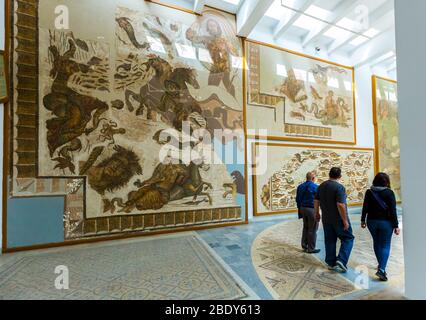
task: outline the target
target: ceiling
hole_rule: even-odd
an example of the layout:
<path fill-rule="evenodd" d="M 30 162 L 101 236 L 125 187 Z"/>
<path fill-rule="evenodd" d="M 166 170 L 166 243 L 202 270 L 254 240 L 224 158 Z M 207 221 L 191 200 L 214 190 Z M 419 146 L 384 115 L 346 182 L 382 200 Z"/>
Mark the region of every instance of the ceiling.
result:
<path fill-rule="evenodd" d="M 329 59 L 358 67 L 369 65 L 373 68 L 378 68 L 390 74 L 396 71 L 394 15 L 394 0 L 388 0 L 160 0 L 199 12 L 207 5 L 237 14 L 238 35 L 272 43 L 280 46 Z"/>

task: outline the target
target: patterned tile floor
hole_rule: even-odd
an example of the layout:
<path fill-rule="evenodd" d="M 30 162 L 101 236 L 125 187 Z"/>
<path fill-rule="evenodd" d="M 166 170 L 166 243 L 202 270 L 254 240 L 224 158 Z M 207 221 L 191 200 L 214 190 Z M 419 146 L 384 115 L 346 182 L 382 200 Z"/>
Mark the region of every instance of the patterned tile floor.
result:
<path fill-rule="evenodd" d="M 295 215 L 284 216 L 257 218 L 248 225 L 219 229 L 204 230 L 199 232 L 201 236 L 222 258 L 261 299 L 274 299 L 260 279 L 256 272 L 252 262 L 251 251 L 252 244 L 258 235 L 263 231 L 277 224 L 290 220 L 297 219 Z M 372 295 L 376 298 L 380 297 L 380 292 L 392 289 L 400 294 L 402 291 L 403 284 L 399 284 L 393 289 L 392 284 L 380 282 L 370 279 L 369 284 L 369 289 L 356 292 L 340 298 L 344 300 L 351 299 L 361 299 L 366 295 Z M 361 233 L 359 210 L 351 210 L 351 221 L 355 233 Z M 316 256 L 323 261 L 325 256 L 324 241 L 324 235 L 321 228 L 318 233 L 317 247 L 322 251 Z M 351 267 L 348 272 L 344 276 L 352 282 L 355 282 L 359 274 Z M 399 261 L 403 259 L 402 250 L 394 251 L 393 259 Z M 366 253 L 373 250 L 364 243 L 362 248 Z M 368 231 L 363 233 L 367 235 Z M 399 245 L 402 246 L 402 241 Z"/>
<path fill-rule="evenodd" d="M 236 278 L 240 278 L 254 293 L 261 299 L 269 300 L 273 298 L 271 294 L 260 279 L 253 265 L 251 254 L 253 242 L 260 233 L 273 226 L 292 220 L 294 224 L 295 215 L 288 215 L 286 216 L 277 216 L 257 218 L 248 225 L 206 230 L 197 232 L 198 236 L 206 242 L 219 258 L 219 262 L 225 264 L 225 268 L 236 274 Z M 403 283 L 382 283 L 375 281 L 370 281 L 370 290 L 361 290 L 343 297 L 342 299 L 368 299 L 393 298 L 398 299 L 402 298 Z M 361 237 L 358 245 L 362 246 L 362 250 L 354 253 L 354 260 L 364 259 L 363 252 L 367 252 L 371 251 L 370 245 L 367 240 Z M 16 255 L 5 255 L 0 257 L 0 271 L 11 261 L 15 259 Z M 322 229 L 318 234 L 318 246 L 322 251 L 318 256 L 319 260 L 324 258 L 324 242 Z M 359 213 L 352 216 L 352 222 L 355 233 L 360 233 Z M 345 276 L 350 281 L 354 282 L 357 275 L 352 266 L 349 271 Z M 395 250 L 396 261 L 402 262 L 402 250 Z M 72 252 L 73 248 L 63 248 L 55 250 L 63 250 L 65 254 Z M 94 245 L 86 245 L 81 247 L 90 251 Z M 367 257 L 370 265 L 375 260 L 370 256 Z M 152 237 L 158 241 L 162 239 Z M 398 244 L 402 249 L 402 242 Z M 401 263 L 397 266 L 401 268 Z"/>
<path fill-rule="evenodd" d="M 260 233 L 266 229 L 289 219 L 295 219 L 295 216 L 290 215 L 286 217 L 270 218 L 260 218 L 248 225 L 232 227 L 220 229 L 211 229 L 198 232 L 201 236 L 215 251 L 243 280 L 261 299 L 269 300 L 273 299 L 272 296 L 265 287 L 259 278 L 252 263 L 251 252 L 252 243 Z"/>
<path fill-rule="evenodd" d="M 102 243 L 91 245 L 37 251 L 12 255 L 6 259 L 0 259 L 0 299 L 15 300 L 27 299 L 46 300 L 62 299 L 69 300 L 81 300 L 100 299 L 113 300 L 144 299 L 151 300 L 156 299 L 211 300 L 254 299 L 258 297 L 238 277 L 196 233 L 189 232 L 172 235 Z M 57 280 L 55 272 L 57 266 L 66 266 L 69 271 L 69 287 L 66 291 L 56 289 Z"/>

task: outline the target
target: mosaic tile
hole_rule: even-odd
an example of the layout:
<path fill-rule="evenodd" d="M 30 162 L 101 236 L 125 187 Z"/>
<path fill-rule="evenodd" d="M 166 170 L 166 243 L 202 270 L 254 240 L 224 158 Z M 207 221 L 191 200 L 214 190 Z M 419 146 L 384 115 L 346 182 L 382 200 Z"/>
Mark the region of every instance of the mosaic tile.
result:
<path fill-rule="evenodd" d="M 22 259 L 13 259 L 0 266 L 0 299 L 85 299 L 181 299 L 204 299 L 211 300 L 256 298 L 240 279 L 235 278 L 213 254 L 203 240 L 194 233 L 187 233 L 178 235 L 152 238 L 136 241 L 118 241 L 113 244 L 59 249 L 29 254 L 22 254 Z M 53 271 L 58 264 L 68 266 L 70 273 L 69 290 L 57 290 L 54 285 L 56 276 Z"/>

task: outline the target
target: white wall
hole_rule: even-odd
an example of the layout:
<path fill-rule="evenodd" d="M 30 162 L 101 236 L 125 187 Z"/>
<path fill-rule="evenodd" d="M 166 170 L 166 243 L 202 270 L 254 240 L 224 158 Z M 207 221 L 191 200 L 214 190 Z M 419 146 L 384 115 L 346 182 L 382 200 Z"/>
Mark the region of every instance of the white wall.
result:
<path fill-rule="evenodd" d="M 426 216 L 423 202 L 425 197 L 423 172 L 425 167 L 426 151 L 426 143 L 424 130 L 426 118 L 426 110 L 425 105 L 426 97 L 425 82 L 426 66 L 424 62 L 426 49 L 426 21 L 425 17 L 426 11 L 426 0 L 395 0 L 396 24 L 396 41 L 398 65 L 398 92 L 400 119 L 402 192 L 404 216 L 404 243 L 406 290 L 405 295 L 411 299 L 426 299 L 426 252 L 425 248 L 426 236 L 424 229 L 426 225 Z"/>

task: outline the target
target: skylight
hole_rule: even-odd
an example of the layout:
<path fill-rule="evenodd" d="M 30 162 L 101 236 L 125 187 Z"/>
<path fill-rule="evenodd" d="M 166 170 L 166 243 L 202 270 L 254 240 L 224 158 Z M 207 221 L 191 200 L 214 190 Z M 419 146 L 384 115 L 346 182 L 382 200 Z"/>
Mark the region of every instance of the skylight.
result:
<path fill-rule="evenodd" d="M 379 58 L 377 59 L 380 60 L 385 60 L 390 58 L 395 55 L 394 51 L 390 51 L 388 52 Z"/>
<path fill-rule="evenodd" d="M 328 31 L 324 33 L 325 36 L 336 39 L 343 38 L 345 38 L 351 35 L 351 33 L 350 32 L 345 30 L 338 27 L 331 27 Z"/>
<path fill-rule="evenodd" d="M 330 11 L 324 9 L 320 7 L 313 5 L 312 5 L 304 12 L 307 14 L 323 20 L 327 20 L 327 19 L 330 15 Z"/>
<path fill-rule="evenodd" d="M 321 27 L 321 26 L 325 24 L 318 20 L 305 15 L 302 15 L 295 21 L 294 26 L 305 29 L 306 30 L 315 30 Z"/>
<path fill-rule="evenodd" d="M 359 36 L 349 43 L 355 46 L 358 46 L 364 43 L 378 35 L 380 32 L 380 31 L 374 28 L 370 28 L 360 36 Z"/>
<path fill-rule="evenodd" d="M 358 37 L 351 41 L 350 44 L 355 45 L 353 46 L 358 46 L 364 43 L 370 39 L 364 36 L 358 36 Z"/>
<path fill-rule="evenodd" d="M 265 16 L 271 17 L 272 18 L 276 20 L 280 20 L 287 15 L 291 13 L 291 10 L 281 5 L 281 0 L 275 0 L 274 2 L 269 8 L 265 14 Z M 287 0 L 289 1 L 285 1 L 285 5 L 292 8 L 294 7 L 295 0 Z"/>
<path fill-rule="evenodd" d="M 231 4 L 236 5 L 238 5 L 240 1 L 241 0 L 222 0 L 224 1 Z"/>
<path fill-rule="evenodd" d="M 372 38 L 379 34 L 380 32 L 380 31 L 374 28 L 371 28 L 367 30 L 363 35 L 367 36 L 368 37 Z"/>
<path fill-rule="evenodd" d="M 356 30 L 358 23 L 353 20 L 350 19 L 345 17 L 344 18 L 340 20 L 337 24 L 337 26 L 351 30 Z"/>
<path fill-rule="evenodd" d="M 329 17 L 330 13 L 330 11 L 326 10 L 314 5 L 312 5 L 304 12 L 308 15 L 302 15 L 295 21 L 294 25 L 300 28 L 302 28 L 309 31 L 313 30 L 317 30 L 325 25 L 325 23 L 321 22 L 321 21 L 311 17 L 311 16 L 315 17 L 319 19 L 325 20 Z"/>

